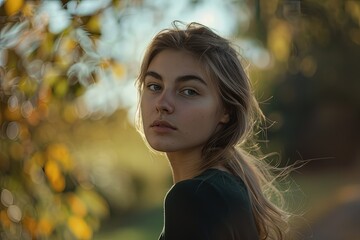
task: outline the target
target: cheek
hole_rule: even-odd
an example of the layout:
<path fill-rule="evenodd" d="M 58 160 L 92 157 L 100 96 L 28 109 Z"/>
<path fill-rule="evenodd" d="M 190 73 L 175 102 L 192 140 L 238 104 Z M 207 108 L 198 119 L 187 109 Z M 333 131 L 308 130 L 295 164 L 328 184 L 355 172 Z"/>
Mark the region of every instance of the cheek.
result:
<path fill-rule="evenodd" d="M 139 105 L 140 110 L 140 114 L 143 115 L 146 109 L 145 105 L 143 100 L 141 98 L 141 101 Z"/>
<path fill-rule="evenodd" d="M 149 111 L 150 111 L 149 107 L 150 107 L 148 102 L 143 98 L 142 97 L 140 104 L 140 113 L 142 121 L 145 122 L 148 120 L 149 116 Z"/>
<path fill-rule="evenodd" d="M 143 110 L 146 106 L 146 101 L 147 103 L 146 98 L 145 94 L 141 94 L 140 99 L 140 109 Z"/>
<path fill-rule="evenodd" d="M 196 131 L 203 130 L 201 131 L 206 131 L 206 130 L 211 132 L 214 128 L 215 129 L 219 122 L 218 119 L 218 113 L 214 109 L 203 107 L 199 108 L 196 108 L 192 110 L 194 111 L 189 111 L 184 117 L 190 129 L 196 132 Z"/>
<path fill-rule="evenodd" d="M 140 107 L 141 111 L 145 111 L 149 109 L 150 108 L 151 108 L 152 103 L 152 99 L 147 95 L 149 94 L 144 93 L 140 98 Z"/>

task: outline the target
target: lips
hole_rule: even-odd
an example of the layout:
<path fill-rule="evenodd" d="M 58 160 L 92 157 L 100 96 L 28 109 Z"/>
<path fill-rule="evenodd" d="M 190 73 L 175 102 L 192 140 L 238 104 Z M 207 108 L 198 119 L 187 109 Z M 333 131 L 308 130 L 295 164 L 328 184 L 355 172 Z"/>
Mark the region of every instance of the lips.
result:
<path fill-rule="evenodd" d="M 150 127 L 155 128 L 161 128 L 168 129 L 177 130 L 177 128 L 168 122 L 163 120 L 155 120 L 150 126 Z"/>

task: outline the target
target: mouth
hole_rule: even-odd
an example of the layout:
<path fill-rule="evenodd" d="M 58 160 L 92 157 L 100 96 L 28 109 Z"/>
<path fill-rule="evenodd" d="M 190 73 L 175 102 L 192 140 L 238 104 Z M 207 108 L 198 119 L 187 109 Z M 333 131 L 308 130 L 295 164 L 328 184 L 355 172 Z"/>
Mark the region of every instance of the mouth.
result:
<path fill-rule="evenodd" d="M 156 120 L 149 126 L 152 128 L 161 128 L 168 129 L 177 130 L 177 128 L 168 122 L 163 120 Z"/>

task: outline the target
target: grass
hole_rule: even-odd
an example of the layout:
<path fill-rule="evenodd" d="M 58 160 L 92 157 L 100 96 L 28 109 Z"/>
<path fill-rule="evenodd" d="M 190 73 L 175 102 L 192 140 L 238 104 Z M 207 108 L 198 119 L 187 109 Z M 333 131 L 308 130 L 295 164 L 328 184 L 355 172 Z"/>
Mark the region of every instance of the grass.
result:
<path fill-rule="evenodd" d="M 94 236 L 94 240 L 117 240 L 121 239 L 132 240 L 151 240 L 158 239 L 163 225 L 163 212 L 162 207 L 155 207 L 151 209 L 145 209 L 131 214 L 126 217 L 127 218 L 114 216 L 104 222 L 102 227 L 99 232 Z"/>

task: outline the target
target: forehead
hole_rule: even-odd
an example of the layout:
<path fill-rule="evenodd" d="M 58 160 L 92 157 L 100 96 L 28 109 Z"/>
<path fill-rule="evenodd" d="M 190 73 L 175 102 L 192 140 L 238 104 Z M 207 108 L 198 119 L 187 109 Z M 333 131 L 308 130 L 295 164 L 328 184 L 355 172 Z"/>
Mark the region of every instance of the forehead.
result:
<path fill-rule="evenodd" d="M 185 50 L 179 50 L 167 49 L 161 51 L 153 57 L 148 66 L 147 71 L 155 71 L 161 74 L 161 73 L 171 75 L 194 74 L 199 75 L 205 79 L 209 79 L 204 63 L 200 59 L 200 58 L 189 52 Z"/>

